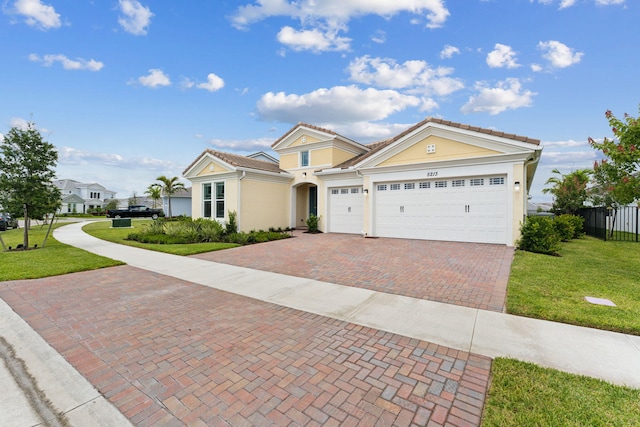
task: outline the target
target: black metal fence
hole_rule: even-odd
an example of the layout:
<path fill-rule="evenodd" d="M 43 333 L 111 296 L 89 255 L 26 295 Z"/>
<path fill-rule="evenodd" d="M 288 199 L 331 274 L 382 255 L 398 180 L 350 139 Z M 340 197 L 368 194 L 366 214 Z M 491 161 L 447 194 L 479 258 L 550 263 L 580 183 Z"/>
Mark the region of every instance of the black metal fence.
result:
<path fill-rule="evenodd" d="M 639 241 L 639 207 L 635 206 L 622 206 L 624 207 L 612 208 L 599 207 L 589 208 L 583 208 L 579 210 L 578 214 L 584 218 L 584 230 L 586 234 L 592 236 L 605 240 L 628 241 Z"/>

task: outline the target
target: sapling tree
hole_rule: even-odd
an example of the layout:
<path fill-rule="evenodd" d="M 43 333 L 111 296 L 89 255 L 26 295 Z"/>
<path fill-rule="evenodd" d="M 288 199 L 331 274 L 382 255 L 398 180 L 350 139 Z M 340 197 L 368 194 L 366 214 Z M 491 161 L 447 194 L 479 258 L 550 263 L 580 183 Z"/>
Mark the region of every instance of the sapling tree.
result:
<path fill-rule="evenodd" d="M 602 152 L 606 158 L 595 162 L 593 174 L 595 186 L 592 192 L 592 198 L 595 204 L 603 204 L 607 206 L 613 206 L 626 205 L 640 199 L 640 125 L 638 119 L 625 113 L 622 120 L 615 116 L 608 110 L 605 114 L 614 136 L 613 138 L 605 138 L 601 143 L 589 137 L 589 144 L 594 148 Z"/>
<path fill-rule="evenodd" d="M 13 127 L 4 137 L 0 144 L 0 207 L 17 217 L 23 216 L 25 221 L 23 246 L 27 250 L 29 246 L 28 227 L 31 218 L 41 219 L 47 214 L 55 213 L 59 209 L 61 202 L 61 196 L 60 191 L 52 182 L 55 177 L 55 168 L 58 158 L 58 154 L 54 146 L 44 140 L 33 122 L 28 122 L 25 128 Z"/>

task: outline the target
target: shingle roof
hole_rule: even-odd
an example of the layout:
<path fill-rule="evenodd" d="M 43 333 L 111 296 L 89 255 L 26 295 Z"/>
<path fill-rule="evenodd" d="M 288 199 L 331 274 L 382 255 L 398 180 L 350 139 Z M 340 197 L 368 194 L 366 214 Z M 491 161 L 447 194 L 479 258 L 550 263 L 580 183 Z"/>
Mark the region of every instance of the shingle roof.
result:
<path fill-rule="evenodd" d="M 540 145 L 540 140 L 494 130 L 490 129 L 467 125 L 455 122 L 443 120 L 438 118 L 430 117 L 414 125 L 392 138 L 376 142 L 366 145 L 371 150 L 346 161 L 334 167 L 344 169 L 356 164 L 378 152 L 389 145 L 399 140 L 412 132 L 428 123 L 435 123 L 458 128 L 505 138 L 536 145 Z"/>
<path fill-rule="evenodd" d="M 235 167 L 245 168 L 277 173 L 286 173 L 278 167 L 279 165 L 271 162 L 255 159 L 240 155 L 208 149 L 207 149 L 183 171 L 183 175 L 207 154 L 211 155 Z"/>

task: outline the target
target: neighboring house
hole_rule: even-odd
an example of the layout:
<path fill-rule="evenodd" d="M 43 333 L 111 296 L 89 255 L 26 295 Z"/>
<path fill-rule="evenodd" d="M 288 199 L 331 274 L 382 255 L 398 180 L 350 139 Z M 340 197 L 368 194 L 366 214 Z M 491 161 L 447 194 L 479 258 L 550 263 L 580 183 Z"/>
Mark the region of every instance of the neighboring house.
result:
<path fill-rule="evenodd" d="M 93 209 L 104 209 L 104 206 L 111 200 L 115 198 L 115 192 L 108 190 L 100 184 L 94 183 L 82 183 L 74 180 L 66 179 L 52 181 L 60 190 L 62 198 L 62 202 L 61 207 L 58 212 L 62 214 L 69 213 L 87 213 Z"/>
<path fill-rule="evenodd" d="M 263 151 L 260 151 L 260 152 L 249 155 L 247 157 L 259 160 L 267 161 L 273 163 L 278 163 L 278 159 L 275 158 L 271 156 Z"/>
<path fill-rule="evenodd" d="M 192 196 L 191 187 L 187 187 L 184 191 L 179 191 L 175 193 L 171 196 L 171 210 L 172 216 L 179 216 L 183 215 L 191 218 L 192 212 Z M 163 194 L 161 199 L 162 203 L 162 209 L 167 216 L 169 213 L 168 197 Z"/>
<path fill-rule="evenodd" d="M 539 140 L 434 118 L 428 118 L 392 138 L 365 146 L 330 130 L 303 123 L 298 124 L 273 143 L 272 148 L 281 156 L 278 164 L 212 150 L 205 150 L 184 170 L 184 175 L 192 184 L 192 216 L 228 221 L 228 211 L 236 211 L 239 229 L 243 231 L 273 227 L 302 227 L 311 213 L 320 216 L 319 229 L 324 232 L 351 233 L 367 236 L 506 244 L 512 246 L 519 236 L 520 223 L 526 215 L 528 194 L 542 150 Z"/>

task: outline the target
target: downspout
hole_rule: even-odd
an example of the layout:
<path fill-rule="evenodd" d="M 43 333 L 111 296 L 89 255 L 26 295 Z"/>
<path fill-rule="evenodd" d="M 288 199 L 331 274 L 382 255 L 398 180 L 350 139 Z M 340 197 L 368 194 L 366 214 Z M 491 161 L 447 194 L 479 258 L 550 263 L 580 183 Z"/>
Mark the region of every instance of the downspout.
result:
<path fill-rule="evenodd" d="M 366 205 L 367 203 L 367 208 L 366 210 L 368 214 L 367 216 L 368 218 L 368 224 L 371 220 L 372 215 L 369 202 L 369 198 L 364 199 L 364 196 L 363 198 Z M 364 176 L 360 171 L 356 169 L 355 172 L 356 176 L 362 178 L 363 180 L 363 185 L 364 183 Z M 361 232 L 362 236 L 366 238 L 368 235 L 368 233 L 366 229 L 365 231 L 363 226 L 363 230 Z M 368 189 L 366 189 L 367 193 L 365 194 L 368 194 Z M 365 190 L 363 187 L 363 191 Z"/>
<path fill-rule="evenodd" d="M 242 187 L 241 182 L 246 176 L 246 172 L 244 169 L 241 176 L 238 181 L 238 211 L 236 217 L 238 231 L 242 231 L 241 224 L 241 214 L 240 214 L 242 203 Z"/>

